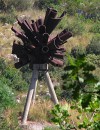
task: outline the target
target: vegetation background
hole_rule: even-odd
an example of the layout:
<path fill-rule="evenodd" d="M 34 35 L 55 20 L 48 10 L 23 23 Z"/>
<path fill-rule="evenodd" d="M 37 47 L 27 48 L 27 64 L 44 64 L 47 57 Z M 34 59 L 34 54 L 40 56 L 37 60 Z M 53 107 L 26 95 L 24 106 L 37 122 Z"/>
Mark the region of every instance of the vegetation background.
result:
<path fill-rule="evenodd" d="M 53 66 L 49 66 L 50 70 L 50 74 L 53 82 L 55 86 L 55 90 L 59 99 L 60 105 L 58 105 L 53 108 L 53 104 L 50 100 L 50 96 L 47 88 L 42 74 L 39 75 L 39 80 L 37 92 L 36 103 L 33 109 L 32 107 L 29 114 L 28 120 L 40 122 L 53 122 L 59 125 L 59 129 L 58 126 L 57 129 L 67 130 L 76 129 L 96 130 L 100 130 L 100 4 L 99 0 L 48 0 L 50 1 L 44 0 L 0 0 L 0 130 L 21 130 L 20 125 L 20 117 L 22 116 L 23 108 L 25 103 L 26 95 L 31 78 L 32 71 L 26 66 L 18 70 L 14 68 L 14 62 L 18 59 L 11 55 L 12 44 L 14 39 L 18 40 L 14 35 L 10 28 L 14 25 L 18 26 L 17 25 L 16 20 L 17 17 L 25 18 L 24 17 L 30 18 L 36 20 L 39 16 L 44 17 L 45 13 L 47 7 L 51 7 L 59 11 L 59 15 L 63 10 L 67 10 L 67 14 L 57 27 L 55 31 L 51 34 L 55 36 L 58 33 L 63 29 L 66 28 L 73 33 L 73 37 L 69 39 L 65 45 L 66 49 L 65 64 L 64 68 L 54 68 Z M 50 127 L 46 127 L 45 130 L 55 130 L 56 128 Z"/>

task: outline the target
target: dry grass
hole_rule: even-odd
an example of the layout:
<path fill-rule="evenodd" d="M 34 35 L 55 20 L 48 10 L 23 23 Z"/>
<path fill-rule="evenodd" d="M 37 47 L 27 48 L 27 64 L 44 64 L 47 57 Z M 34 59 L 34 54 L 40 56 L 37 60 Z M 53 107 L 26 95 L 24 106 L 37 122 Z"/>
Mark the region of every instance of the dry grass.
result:
<path fill-rule="evenodd" d="M 42 9 L 41 11 L 37 9 L 32 9 L 34 10 L 27 10 L 23 12 L 18 12 L 17 15 L 19 17 L 24 17 L 25 16 L 32 19 L 37 20 L 39 17 L 44 18 L 45 14 L 45 13 Z"/>
<path fill-rule="evenodd" d="M 65 45 L 65 46 L 67 50 L 68 51 L 69 51 L 74 47 L 78 46 L 82 46 L 84 48 L 87 46 L 92 38 L 92 35 L 88 33 L 84 34 L 79 36 L 71 37 L 67 42 Z"/>
<path fill-rule="evenodd" d="M 29 114 L 28 121 L 44 122 L 45 122 L 49 121 L 49 123 L 52 116 L 50 114 L 51 109 L 55 106 L 54 105 L 50 100 L 46 101 L 48 100 L 45 100 L 41 101 L 43 100 L 40 100 L 36 101 L 36 102 L 33 107 L 31 107 Z M 70 104 L 68 103 L 64 100 L 63 100 L 61 101 L 60 102 L 60 103 L 65 110 L 69 110 L 68 111 L 71 116 L 70 115 L 70 120 L 76 127 L 78 124 L 78 122 L 82 122 L 83 119 L 79 120 L 77 118 L 78 114 L 79 115 L 78 111 L 70 109 Z"/>
<path fill-rule="evenodd" d="M 43 100 L 40 100 L 36 101 L 37 102 L 33 105 L 35 106 L 32 106 L 29 113 L 29 117 L 28 120 L 35 121 L 44 122 L 45 121 L 49 121 L 50 119 L 50 112 L 49 114 L 50 111 L 53 107 L 53 103 L 51 101 Z"/>
<path fill-rule="evenodd" d="M 13 42 L 13 41 L 15 38 L 14 34 L 11 30 L 12 25 L 8 24 L 2 25 L 1 23 L 0 25 L 0 56 L 4 56 L 11 53 L 11 49 Z"/>
<path fill-rule="evenodd" d="M 12 31 L 11 30 L 11 26 L 7 25 L 5 26 L 1 26 L 0 29 L 0 46 L 9 47 L 12 45 L 13 38 L 14 36 Z"/>
<path fill-rule="evenodd" d="M 0 128 L 2 128 L 2 130 L 6 129 L 4 130 L 8 129 L 11 129 L 16 130 L 14 129 L 18 130 L 16 129 L 19 128 L 18 120 L 17 116 L 17 112 L 16 109 L 7 109 L 3 114 L 3 120 L 1 120 L 0 124 L 1 124 Z"/>
<path fill-rule="evenodd" d="M 0 22 L 0 57 L 3 57 L 8 54 L 11 54 L 12 44 L 13 44 L 13 40 L 16 39 L 15 34 L 11 31 L 11 27 L 14 26 L 9 24 L 5 23 L 7 24 L 1 24 Z M 28 11 L 20 12 L 16 12 L 18 17 L 25 17 L 26 16 L 32 19 L 33 17 L 34 20 L 38 19 L 38 18 L 40 15 L 40 11 L 38 10 L 26 10 Z M 44 17 L 44 11 L 41 11 L 41 17 Z M 16 22 L 13 24 L 17 25 Z"/>

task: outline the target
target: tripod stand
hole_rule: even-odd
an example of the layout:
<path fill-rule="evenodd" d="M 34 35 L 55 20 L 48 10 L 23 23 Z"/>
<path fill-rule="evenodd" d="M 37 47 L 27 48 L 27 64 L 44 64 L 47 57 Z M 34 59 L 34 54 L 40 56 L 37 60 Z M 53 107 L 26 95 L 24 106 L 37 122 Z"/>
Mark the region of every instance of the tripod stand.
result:
<path fill-rule="evenodd" d="M 22 119 L 22 124 L 26 124 L 29 111 L 31 103 L 34 104 L 36 92 L 38 77 L 39 71 L 43 71 L 45 76 L 45 77 L 48 87 L 50 93 L 53 101 L 55 103 L 53 104 L 58 104 L 58 100 L 55 92 L 54 87 L 48 72 L 48 65 L 46 64 L 34 64 L 33 67 L 33 71 L 31 83 L 29 88 L 27 96 L 25 105 Z"/>

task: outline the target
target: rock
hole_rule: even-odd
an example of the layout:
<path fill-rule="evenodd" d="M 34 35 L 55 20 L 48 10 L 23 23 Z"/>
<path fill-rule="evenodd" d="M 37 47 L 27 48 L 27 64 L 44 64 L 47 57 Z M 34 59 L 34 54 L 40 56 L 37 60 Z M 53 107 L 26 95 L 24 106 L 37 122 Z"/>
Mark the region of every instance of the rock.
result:
<path fill-rule="evenodd" d="M 24 125 L 21 126 L 22 130 L 43 130 L 44 126 L 42 123 L 33 123 Z"/>
<path fill-rule="evenodd" d="M 13 60 L 15 63 L 19 61 L 19 58 L 14 54 L 9 54 L 5 56 L 7 57 L 6 58 L 10 60 Z"/>

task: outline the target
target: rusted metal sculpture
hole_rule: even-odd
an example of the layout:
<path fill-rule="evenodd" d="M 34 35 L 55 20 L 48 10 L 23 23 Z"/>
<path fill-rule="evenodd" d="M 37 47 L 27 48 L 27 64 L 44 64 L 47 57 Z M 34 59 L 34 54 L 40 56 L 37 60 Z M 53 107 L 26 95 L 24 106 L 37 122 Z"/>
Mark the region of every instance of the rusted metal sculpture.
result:
<path fill-rule="evenodd" d="M 19 59 L 19 62 L 15 63 L 15 67 L 18 68 L 19 68 L 27 64 L 29 64 L 29 66 L 33 71 L 32 81 L 29 89 L 28 93 L 24 110 L 23 118 L 22 119 L 22 123 L 25 124 L 27 119 L 28 114 L 32 98 L 34 102 L 35 96 L 37 83 L 38 77 L 38 72 L 40 69 L 40 67 L 42 71 L 45 70 L 44 72 L 46 77 L 46 79 L 50 93 L 52 97 L 55 104 L 59 103 L 55 93 L 49 74 L 47 70 L 47 66 L 49 63 L 55 66 L 62 67 L 64 63 L 64 52 L 66 51 L 63 45 L 72 35 L 70 32 L 65 29 L 55 37 L 52 39 L 51 40 L 50 35 L 55 28 L 62 19 L 66 13 L 67 12 L 63 12 L 60 17 L 56 17 L 57 15 L 57 11 L 51 8 L 48 8 L 46 12 L 46 14 L 44 20 L 41 18 L 35 21 L 33 20 L 29 21 L 26 19 L 17 19 L 19 26 L 20 24 L 21 29 L 20 30 L 16 29 L 18 28 L 12 27 L 12 31 L 14 32 L 16 36 L 22 40 L 23 44 L 17 43 L 14 41 L 12 49 L 12 54 L 16 54 Z"/>
<path fill-rule="evenodd" d="M 17 55 L 19 59 L 19 63 L 15 63 L 15 67 L 18 68 L 19 68 L 27 64 L 29 64 L 29 65 L 31 69 L 33 68 L 33 64 L 39 64 L 50 63 L 55 66 L 63 66 L 63 58 L 65 50 L 66 49 L 61 46 L 66 42 L 66 40 L 72 36 L 72 34 L 68 31 L 65 29 L 54 38 L 52 39 L 50 39 L 50 35 L 51 33 L 55 28 L 61 20 L 65 14 L 65 12 L 63 12 L 61 16 L 56 18 L 57 12 L 56 10 L 49 8 L 48 8 L 46 12 L 45 18 L 44 20 L 41 18 L 39 19 L 35 22 L 34 20 L 30 21 L 28 21 L 25 19 L 22 20 L 18 19 L 18 23 L 23 31 L 21 31 L 19 30 L 14 27 L 12 27 L 12 31 L 15 32 L 15 35 L 20 38 L 23 42 L 23 45 L 19 44 L 15 42 L 13 44 L 12 53 Z"/>

